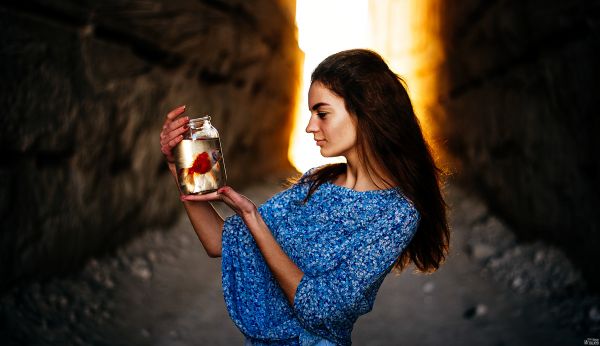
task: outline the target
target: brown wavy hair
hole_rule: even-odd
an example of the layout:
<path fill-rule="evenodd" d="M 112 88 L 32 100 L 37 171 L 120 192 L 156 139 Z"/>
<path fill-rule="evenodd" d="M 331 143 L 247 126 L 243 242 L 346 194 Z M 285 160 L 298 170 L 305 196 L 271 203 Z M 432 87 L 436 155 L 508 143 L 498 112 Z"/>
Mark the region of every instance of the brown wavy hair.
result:
<path fill-rule="evenodd" d="M 372 51 L 363 49 L 353 49 L 331 55 L 318 65 L 311 76 L 311 83 L 318 82 L 343 99 L 347 111 L 356 118 L 357 129 L 357 150 L 359 159 L 371 177 L 376 176 L 388 187 L 397 187 L 414 205 L 421 216 L 417 231 L 408 246 L 399 257 L 394 268 L 402 272 L 412 261 L 417 271 L 428 273 L 435 271 L 444 261 L 448 252 L 450 235 L 446 212 L 447 208 L 440 189 L 442 171 L 436 166 L 430 149 L 423 136 L 419 122 L 415 114 L 402 78 L 391 71 L 381 56 Z M 300 181 L 310 184 L 305 203 L 321 184 L 333 180 L 346 171 L 346 163 L 322 166 Z"/>

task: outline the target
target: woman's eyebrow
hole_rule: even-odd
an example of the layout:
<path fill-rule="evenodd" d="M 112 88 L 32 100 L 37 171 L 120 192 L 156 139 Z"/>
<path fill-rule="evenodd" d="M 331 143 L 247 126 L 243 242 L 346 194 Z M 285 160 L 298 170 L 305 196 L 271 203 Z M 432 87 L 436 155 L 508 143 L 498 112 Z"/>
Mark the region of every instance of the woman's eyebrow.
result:
<path fill-rule="evenodd" d="M 328 103 L 320 102 L 321 103 L 316 103 L 316 104 L 312 106 L 311 110 L 317 110 L 319 107 L 324 106 L 329 106 L 329 104 Z"/>

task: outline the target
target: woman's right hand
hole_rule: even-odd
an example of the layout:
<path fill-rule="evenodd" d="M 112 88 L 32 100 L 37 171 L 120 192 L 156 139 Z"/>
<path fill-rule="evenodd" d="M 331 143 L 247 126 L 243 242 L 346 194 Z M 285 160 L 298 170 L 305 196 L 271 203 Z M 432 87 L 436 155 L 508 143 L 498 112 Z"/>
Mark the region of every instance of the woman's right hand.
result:
<path fill-rule="evenodd" d="M 160 135 L 160 139 L 161 151 L 170 165 L 174 163 L 174 157 L 172 151 L 175 146 L 183 139 L 183 135 L 188 129 L 187 125 L 189 120 L 189 118 L 185 116 L 177 119 L 177 117 L 185 112 L 185 104 L 172 110 L 167 114 Z"/>

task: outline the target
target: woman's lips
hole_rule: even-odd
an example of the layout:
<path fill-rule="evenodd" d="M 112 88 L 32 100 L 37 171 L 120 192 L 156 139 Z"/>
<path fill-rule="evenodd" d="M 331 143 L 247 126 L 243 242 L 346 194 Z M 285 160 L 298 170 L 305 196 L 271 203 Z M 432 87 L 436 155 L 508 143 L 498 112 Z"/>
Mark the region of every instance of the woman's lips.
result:
<path fill-rule="evenodd" d="M 319 140 L 315 139 L 316 145 L 318 146 L 322 146 L 325 142 L 325 140 Z"/>

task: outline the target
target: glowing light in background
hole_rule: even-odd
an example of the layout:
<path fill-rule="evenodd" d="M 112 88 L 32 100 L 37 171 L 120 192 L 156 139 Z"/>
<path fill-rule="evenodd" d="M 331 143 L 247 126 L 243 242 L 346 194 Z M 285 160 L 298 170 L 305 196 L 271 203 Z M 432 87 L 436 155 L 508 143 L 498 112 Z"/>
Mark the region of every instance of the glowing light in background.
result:
<path fill-rule="evenodd" d="M 431 114 L 440 114 L 436 91 L 436 76 L 443 60 L 443 55 L 438 33 L 439 13 L 440 0 L 421 1 L 421 0 L 296 0 L 296 20 L 298 28 L 299 45 L 305 56 L 302 89 L 290 145 L 289 157 L 291 162 L 299 171 L 304 172 L 310 168 L 329 162 L 341 162 L 344 158 L 326 159 L 321 156 L 311 136 L 304 131 L 310 116 L 307 104 L 307 95 L 312 71 L 326 56 L 342 50 L 354 48 L 370 48 L 382 55 L 392 70 L 404 78 L 407 83 L 410 96 L 424 131 L 435 150 L 435 143 L 431 143 L 432 129 L 430 122 Z"/>
<path fill-rule="evenodd" d="M 364 48 L 368 46 L 369 27 L 368 20 L 368 0 L 319 0 L 297 0 L 296 11 L 296 20 L 298 28 L 298 38 L 300 49 L 305 53 L 303 80 L 299 108 L 294 124 L 290 146 L 289 156 L 292 163 L 301 173 L 313 167 L 330 162 L 343 162 L 344 158 L 323 158 L 313 140 L 312 135 L 306 133 L 305 128 L 310 117 L 308 106 L 307 96 L 310 80 L 310 75 L 314 69 L 323 59 L 332 54 L 339 51 L 352 48 Z"/>

